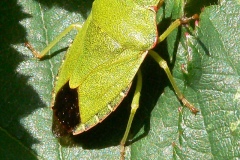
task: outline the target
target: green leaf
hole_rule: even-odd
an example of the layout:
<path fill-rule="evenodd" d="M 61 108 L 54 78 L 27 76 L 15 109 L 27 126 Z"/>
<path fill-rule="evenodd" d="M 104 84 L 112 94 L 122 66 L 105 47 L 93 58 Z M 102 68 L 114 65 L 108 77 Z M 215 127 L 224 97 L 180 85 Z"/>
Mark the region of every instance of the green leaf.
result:
<path fill-rule="evenodd" d="M 181 104 L 177 101 L 171 87 L 165 88 L 150 116 L 150 130 L 146 137 L 132 145 L 132 151 L 133 159 L 138 159 L 141 157 L 148 159 L 234 159 L 240 156 L 239 137 L 240 133 L 239 108 L 240 101 L 239 96 L 240 81 L 239 76 L 240 66 L 239 62 L 240 58 L 239 49 L 240 45 L 239 36 L 240 31 L 239 25 L 240 5 L 235 1 L 223 1 L 218 5 L 212 6 L 204 8 L 204 10 L 201 14 L 199 25 L 194 32 L 192 36 L 188 36 L 181 40 L 176 57 L 173 74 L 178 84 L 185 95 L 196 107 L 200 109 L 200 113 L 196 116 L 192 114 L 185 107 L 180 114 L 177 109 Z M 183 63 L 189 74 L 183 74 L 180 67 Z"/>
<path fill-rule="evenodd" d="M 237 159 L 240 155 L 240 116 L 239 112 L 240 98 L 240 58 L 239 49 L 240 45 L 239 32 L 240 4 L 238 0 L 222 0 L 217 5 L 207 6 L 214 3 L 207 3 L 189 1 L 185 8 L 185 13 L 198 13 L 202 7 L 206 5 L 200 16 L 199 26 L 193 30 L 183 27 L 172 34 L 161 44 L 161 48 L 156 50 L 168 61 L 174 77 L 179 87 L 187 99 L 193 103 L 201 112 L 195 116 L 187 108 L 177 109 L 182 106 L 176 97 L 170 84 L 164 73 L 151 58 L 147 57 L 142 66 L 144 82 L 140 106 L 133 123 L 130 135 L 134 142 L 126 148 L 126 159 Z M 129 114 L 133 89 L 116 111 L 100 124 L 87 132 L 75 137 L 71 136 L 59 139 L 54 137 L 51 130 L 52 120 L 52 112 L 50 108 L 51 96 L 54 80 L 63 57 L 76 32 L 72 32 L 52 49 L 53 56 L 40 61 L 33 58 L 30 51 L 23 45 L 25 41 L 29 41 L 39 52 L 62 31 L 69 25 L 76 22 L 83 23 L 91 10 L 92 1 L 83 0 L 66 2 L 66 1 L 23 0 L 13 1 L 0 1 L 0 33 L 1 37 L 0 44 L 0 72 L 1 76 L 0 81 L 1 85 L 0 90 L 0 105 L 1 109 L 0 116 L 0 155 L 6 159 L 119 159 L 119 143 L 124 133 Z M 167 0 L 163 7 L 160 26 L 160 30 L 164 30 L 176 18 L 183 15 L 183 2 Z M 186 73 L 180 69 L 184 64 Z M 187 31 L 191 35 L 184 36 Z"/>

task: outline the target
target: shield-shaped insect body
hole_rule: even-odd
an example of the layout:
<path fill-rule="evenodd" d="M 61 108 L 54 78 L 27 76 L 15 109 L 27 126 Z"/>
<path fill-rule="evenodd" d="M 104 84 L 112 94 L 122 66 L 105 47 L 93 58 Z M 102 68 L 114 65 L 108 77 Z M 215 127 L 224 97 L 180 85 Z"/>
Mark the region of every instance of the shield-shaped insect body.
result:
<path fill-rule="evenodd" d="M 52 108 L 60 126 L 69 133 L 76 135 L 88 130 L 99 123 L 115 110 L 127 94 L 134 78 L 137 73 L 138 77 L 137 84 L 131 107 L 132 107 L 131 113 L 125 133 L 121 142 L 122 150 L 121 148 L 122 156 L 124 155 L 124 147 L 131 125 L 133 118 L 138 107 L 142 82 L 139 67 L 149 53 L 154 59 L 165 71 L 178 97 L 182 102 L 186 106 L 195 114 L 199 111 L 190 103 L 186 100 L 183 95 L 177 87 L 166 62 L 155 52 L 152 50 L 156 45 L 167 37 L 171 32 L 175 28 L 191 19 L 196 18 L 195 16 L 188 19 L 174 21 L 166 31 L 160 37 L 158 34 L 156 20 L 156 13 L 158 8 L 163 1 L 159 0 L 153 0 L 149 1 L 141 0 L 138 1 L 130 0 L 125 1 L 121 0 L 95 0 L 93 4 L 92 11 L 83 26 L 76 24 L 71 25 L 65 30 L 39 54 L 27 42 L 27 47 L 39 58 L 43 57 L 61 38 L 74 28 L 78 28 L 79 32 L 67 52 L 63 63 L 59 70 L 53 91 L 52 102 Z"/>
<path fill-rule="evenodd" d="M 65 60 L 60 69 L 55 85 L 52 105 L 57 117 L 61 117 L 61 123 L 67 124 L 73 118 L 67 119 L 63 119 L 61 115 L 64 113 L 60 108 L 64 107 L 56 101 L 64 90 L 63 86 L 68 83 L 68 86 L 76 92 L 78 101 L 74 102 L 79 108 L 79 118 L 78 125 L 67 126 L 68 130 L 74 134 L 78 134 L 92 127 L 100 122 L 116 108 L 125 96 L 138 69 L 150 49 L 154 47 L 157 42 L 158 37 L 156 23 L 156 9 L 157 2 L 151 3 L 147 6 L 130 2 L 111 0 L 96 0 L 93 4 L 92 12 L 86 21 L 67 52 Z"/>

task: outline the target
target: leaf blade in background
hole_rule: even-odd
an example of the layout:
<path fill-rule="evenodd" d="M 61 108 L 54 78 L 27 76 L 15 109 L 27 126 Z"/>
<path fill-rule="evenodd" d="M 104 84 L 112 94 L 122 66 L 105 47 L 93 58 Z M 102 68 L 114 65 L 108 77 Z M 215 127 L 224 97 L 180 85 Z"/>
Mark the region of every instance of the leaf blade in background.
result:
<path fill-rule="evenodd" d="M 239 9 L 239 1 L 220 1 L 218 5 L 206 7 L 201 15 L 199 25 L 192 34 L 185 39 L 184 34 L 188 30 L 181 27 L 180 44 L 175 46 L 176 38 L 170 38 L 164 44 L 171 56 L 161 51 L 159 53 L 170 60 L 170 66 L 175 79 L 178 85 L 188 99 L 201 111 L 196 117 L 185 108 L 179 113 L 177 108 L 183 105 L 177 99 L 171 87 L 163 73 L 151 58 L 147 57 L 142 67 L 143 72 L 145 76 L 140 108 L 135 118 L 131 134 L 134 143 L 127 147 L 127 159 L 234 159 L 240 156 L 239 141 L 239 92 L 239 73 L 240 69 L 239 62 Z M 7 15 L 8 19 L 2 16 L 0 26 L 7 24 L 1 34 L 4 38 L 1 48 L 1 71 L 1 93 L 5 96 L 1 96 L 0 134 L 10 135 L 6 138 L 0 140 L 0 155 L 7 154 L 9 159 L 119 159 L 119 143 L 125 129 L 131 101 L 131 94 L 115 112 L 101 124 L 80 136 L 74 138 L 70 136 L 59 140 L 51 134 L 52 112 L 49 107 L 51 99 L 51 92 L 55 78 L 63 56 L 74 35 L 74 31 L 63 39 L 59 44 L 50 51 L 55 54 L 41 61 L 35 59 L 23 44 L 27 39 L 38 51 L 42 49 L 70 24 L 77 22 L 83 23 L 91 9 L 92 1 L 83 0 L 79 1 L 70 1 L 67 5 L 65 0 L 48 1 L 40 0 L 19 0 L 0 4 L 2 7 L 7 5 L 8 11 L 1 7 L 1 15 Z M 166 1 L 165 11 L 166 15 L 162 17 L 172 21 L 171 14 L 175 19 L 177 15 L 182 15 L 182 2 Z M 11 151 L 13 145 L 22 152 L 18 154 Z M 180 71 L 183 63 L 188 73 Z M 196 4 L 191 1 L 191 5 Z"/>
<path fill-rule="evenodd" d="M 185 107 L 180 114 L 175 108 L 182 105 L 176 99 L 172 89 L 166 88 L 160 97 L 157 104 L 151 113 L 150 124 L 151 130 L 144 139 L 142 139 L 137 143 L 132 145 L 132 151 L 133 159 L 231 159 L 238 159 L 240 150 L 239 145 L 239 101 L 239 66 L 239 36 L 233 36 L 239 34 L 239 3 L 236 1 L 222 1 L 220 5 L 206 7 L 201 15 L 199 25 L 193 35 L 183 39 L 178 47 L 178 51 L 173 71 L 173 74 L 178 84 L 185 95 L 201 112 L 196 116 L 192 115 Z M 181 70 L 183 63 L 188 74 L 184 74 Z"/>

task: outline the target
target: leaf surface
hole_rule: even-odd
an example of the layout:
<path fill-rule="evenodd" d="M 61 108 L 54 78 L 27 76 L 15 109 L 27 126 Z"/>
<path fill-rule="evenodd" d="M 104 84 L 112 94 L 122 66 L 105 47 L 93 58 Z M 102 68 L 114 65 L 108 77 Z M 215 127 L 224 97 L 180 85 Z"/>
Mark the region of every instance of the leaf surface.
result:
<path fill-rule="evenodd" d="M 133 123 L 132 129 L 129 137 L 133 143 L 126 148 L 126 159 L 237 159 L 240 155 L 240 119 L 239 115 L 240 95 L 240 41 L 239 37 L 240 27 L 240 3 L 236 0 L 222 0 L 217 4 L 209 6 L 210 2 L 207 4 L 203 2 L 195 3 L 191 1 L 186 5 L 185 9 L 188 14 L 199 13 L 201 8 L 196 6 L 206 6 L 200 16 L 199 26 L 192 30 L 182 27 L 172 33 L 161 45 L 158 51 L 168 62 L 174 77 L 179 87 L 187 99 L 193 103 L 201 112 L 195 116 L 187 109 L 183 107 L 180 113 L 178 109 L 182 105 L 176 97 L 171 86 L 164 73 L 150 57 L 146 58 L 142 66 L 143 76 L 143 87 L 140 106 Z M 52 112 L 50 108 L 51 96 L 54 80 L 63 57 L 76 32 L 71 32 L 51 50 L 52 56 L 39 61 L 32 57 L 31 52 L 22 45 L 28 40 L 37 50 L 41 50 L 69 25 L 76 22 L 83 23 L 91 10 L 92 1 L 83 0 L 71 2 L 67 4 L 61 0 L 54 1 L 34 0 L 7 1 L 0 2 L 1 9 L 0 28 L 1 35 L 0 60 L 1 85 L 0 90 L 1 111 L 0 116 L 0 154 L 10 159 L 119 159 L 119 143 L 123 135 L 128 118 L 134 84 L 132 90 L 116 111 L 100 124 L 83 134 L 75 137 L 71 136 L 59 139 L 54 137 L 51 130 L 52 120 Z M 173 20 L 183 15 L 183 2 L 172 1 L 168 0 L 159 13 L 160 29 L 164 30 Z M 181 71 L 181 66 L 185 67 L 186 72 Z M 191 34 L 185 38 L 186 32 Z"/>

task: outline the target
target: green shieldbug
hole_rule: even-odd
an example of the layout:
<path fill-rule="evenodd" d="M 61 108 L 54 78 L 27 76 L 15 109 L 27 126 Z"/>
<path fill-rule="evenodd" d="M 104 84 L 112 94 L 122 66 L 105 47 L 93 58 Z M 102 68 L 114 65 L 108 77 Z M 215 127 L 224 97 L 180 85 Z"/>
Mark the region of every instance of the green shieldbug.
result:
<path fill-rule="evenodd" d="M 73 29 L 78 29 L 79 31 L 72 44 L 68 50 L 64 61 L 58 73 L 53 91 L 51 106 L 54 112 L 54 115 L 58 120 L 60 126 L 69 133 L 76 135 L 88 130 L 99 123 L 115 110 L 127 94 L 129 89 L 136 74 L 138 79 L 136 88 L 131 106 L 132 108 L 126 130 L 121 142 L 121 152 L 123 158 L 124 152 L 124 146 L 135 114 L 138 107 L 142 82 L 142 76 L 139 67 L 149 53 L 154 59 L 165 71 L 180 101 L 186 106 L 195 114 L 199 111 L 194 106 L 185 99 L 183 95 L 177 87 L 168 67 L 166 62 L 152 49 L 169 35 L 173 29 L 195 17 L 183 20 L 179 19 L 173 22 L 169 28 L 160 36 L 158 34 L 156 20 L 156 12 L 162 3 L 162 0 L 152 0 L 148 1 L 142 0 L 137 1 L 107 0 L 95 0 L 93 4 L 92 11 L 83 26 L 76 24 L 72 24 L 66 29 L 39 54 L 30 44 L 26 43 L 27 46 L 37 58 L 41 58 L 64 36 Z"/>

